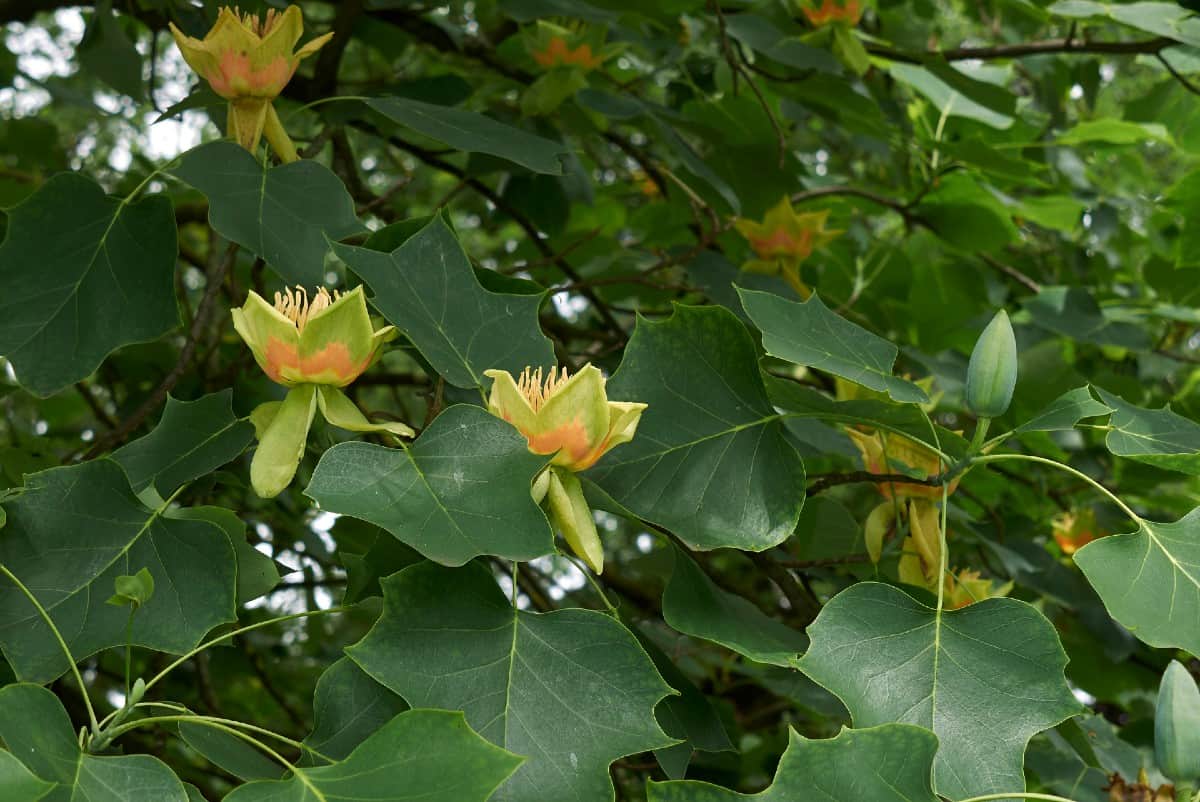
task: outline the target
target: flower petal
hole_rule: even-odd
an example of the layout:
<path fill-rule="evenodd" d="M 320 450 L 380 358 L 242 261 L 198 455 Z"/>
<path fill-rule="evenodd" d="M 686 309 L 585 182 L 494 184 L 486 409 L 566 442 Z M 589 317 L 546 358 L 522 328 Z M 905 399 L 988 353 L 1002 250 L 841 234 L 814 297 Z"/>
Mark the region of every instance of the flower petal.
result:
<path fill-rule="evenodd" d="M 537 414 L 537 431 L 529 438 L 531 451 L 541 454 L 556 454 L 553 463 L 574 469 L 582 465 L 604 441 L 609 432 L 610 416 L 603 373 L 597 368 L 589 363 L 550 395 Z"/>
<path fill-rule="evenodd" d="M 273 498 L 290 484 L 304 453 L 309 429 L 317 408 L 316 389 L 313 385 L 301 385 L 290 390 L 284 400 L 275 411 L 260 440 L 251 464 L 251 486 L 261 498 Z"/>
<path fill-rule="evenodd" d="M 250 348 L 258 364 L 273 381 L 287 385 L 295 383 L 299 364 L 299 351 L 300 337 L 295 325 L 255 292 L 251 291 L 243 307 L 231 310 L 235 329 Z"/>
<path fill-rule="evenodd" d="M 300 334 L 300 370 L 306 382 L 344 386 L 350 383 L 369 367 L 375 355 L 374 333 L 361 285 L 335 301 L 329 306 L 311 316 Z"/>
<path fill-rule="evenodd" d="M 484 370 L 484 375 L 493 380 L 488 402 L 488 408 L 490 413 L 510 423 L 528 439 L 537 428 L 537 417 L 523 393 L 519 390 L 516 380 L 509 372 L 495 369 Z"/>

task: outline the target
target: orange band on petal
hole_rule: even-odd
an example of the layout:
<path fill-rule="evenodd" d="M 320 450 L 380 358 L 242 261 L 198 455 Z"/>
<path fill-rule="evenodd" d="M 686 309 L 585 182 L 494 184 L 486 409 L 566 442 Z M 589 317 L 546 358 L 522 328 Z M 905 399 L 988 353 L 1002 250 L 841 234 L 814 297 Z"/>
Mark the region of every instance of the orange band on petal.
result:
<path fill-rule="evenodd" d="M 286 343 L 274 337 L 268 339 L 264 352 L 264 360 L 263 369 L 270 379 L 278 383 L 289 383 L 282 375 L 282 370 L 286 368 L 294 372 L 300 369 L 300 360 L 296 344 Z"/>
<path fill-rule="evenodd" d="M 351 382 L 364 372 L 371 363 L 373 354 L 369 354 L 365 359 L 357 363 L 353 361 L 349 350 L 345 344 L 340 342 L 331 342 L 319 351 L 302 359 L 300 365 L 300 371 L 306 379 L 324 378 L 326 376 L 333 376 L 343 385 Z"/>
<path fill-rule="evenodd" d="M 563 451 L 572 464 L 589 456 L 590 448 L 587 433 L 582 421 L 576 419 L 548 431 L 537 433 L 524 432 L 530 449 L 538 454 L 554 454 Z"/>

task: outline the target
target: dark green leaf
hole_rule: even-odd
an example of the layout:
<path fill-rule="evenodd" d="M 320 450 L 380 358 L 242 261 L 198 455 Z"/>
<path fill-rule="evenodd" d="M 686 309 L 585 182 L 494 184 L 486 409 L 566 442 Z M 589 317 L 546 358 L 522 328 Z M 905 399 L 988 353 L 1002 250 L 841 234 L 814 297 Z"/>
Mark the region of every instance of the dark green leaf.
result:
<path fill-rule="evenodd" d="M 112 2 L 97 2 L 95 11 L 76 52 L 81 65 L 89 72 L 116 90 L 140 101 L 145 94 L 142 76 L 142 59 L 134 44 L 127 35 L 112 10 Z"/>
<path fill-rule="evenodd" d="M 834 739 L 810 740 L 790 729 L 788 745 L 780 761 L 771 788 L 759 794 L 742 795 L 705 783 L 693 781 L 650 783 L 649 802 L 736 802 L 740 800 L 760 802 L 900 802 L 939 802 L 930 786 L 931 765 L 938 747 L 938 739 L 928 730 L 904 724 L 889 724 L 865 729 L 844 730 Z"/>
<path fill-rule="evenodd" d="M 54 788 L 54 784 L 41 779 L 36 776 L 9 752 L 0 750 L 0 795 L 8 802 L 36 802 L 46 796 Z"/>
<path fill-rule="evenodd" d="M 194 750 L 214 765 L 245 781 L 264 779 L 280 779 L 286 770 L 249 743 L 225 731 L 197 723 L 181 722 L 178 727 L 181 738 Z"/>
<path fill-rule="evenodd" d="M 263 596 L 278 585 L 280 576 L 276 562 L 265 554 L 259 551 L 246 540 L 246 523 L 231 510 L 213 506 L 200 506 L 185 508 L 169 509 L 164 516 L 174 519 L 207 521 L 221 528 L 226 534 L 236 553 L 237 573 L 237 603 L 241 605 Z"/>
<path fill-rule="evenodd" d="M 50 785 L 52 789 L 45 799 L 52 802 L 188 802 L 188 796 L 181 782 L 169 768 L 158 759 L 147 755 L 104 757 L 86 754 L 81 751 L 70 720 L 60 701 L 48 690 L 33 684 L 13 684 L 0 689 L 0 736 L 9 749 L 36 776 Z"/>
<path fill-rule="evenodd" d="M 0 347 L 0 353 L 10 361 L 21 384 L 39 396 L 47 396 L 93 372 L 110 352 L 123 345 L 155 339 L 179 323 L 173 285 L 177 247 L 175 221 L 170 200 L 158 194 L 131 203 L 106 195 L 98 184 L 81 174 L 64 173 L 47 180 L 32 196 L 8 212 L 7 234 L 0 251 Z"/>
<path fill-rule="evenodd" d="M 305 492 L 326 510 L 359 518 L 380 526 L 427 557 L 447 565 L 462 565 L 478 555 L 497 555 L 509 560 L 527 560 L 553 552 L 552 534 L 545 516 L 530 495 L 532 480 L 548 460 L 529 452 L 524 438 L 510 425 L 476 406 L 455 405 L 438 416 L 410 448 L 399 450 L 357 442 L 342 443 L 325 452 Z"/>
<path fill-rule="evenodd" d="M 332 802 L 336 800 L 382 802 L 479 802 L 496 798 L 491 794 L 522 763 L 520 758 L 486 742 L 468 727 L 462 713 L 439 710 L 412 710 L 398 715 L 360 744 L 345 760 L 326 766 L 298 768 L 290 779 L 279 781 L 257 781 L 241 786 L 224 798 L 228 802 Z"/>
<path fill-rule="evenodd" d="M 25 492 L 5 502 L 9 522 L 0 533 L 0 561 L 24 583 L 48 611 L 78 660 L 104 648 L 124 644 L 128 612 L 105 604 L 118 575 L 131 574 L 144 567 L 154 576 L 156 594 L 133 618 L 133 643 L 160 651 L 181 652 L 191 648 L 214 626 L 234 619 L 235 556 L 226 534 L 208 522 L 170 519 L 144 507 L 132 493 L 121 467 L 109 460 L 95 460 L 74 466 L 51 469 L 28 477 Z M 0 579 L 0 645 L 19 678 L 47 682 L 68 669 L 56 639 L 28 600 L 10 581 Z"/>
<path fill-rule="evenodd" d="M 388 254 L 365 248 L 335 245 L 335 253 L 372 288 L 374 306 L 412 341 L 430 363 L 450 383 L 463 388 L 485 387 L 488 383 L 482 373 L 489 368 L 507 370 L 515 375 L 528 366 L 549 366 L 555 363 L 552 344 L 540 329 L 537 314 L 545 295 L 516 295 L 491 292 L 480 285 L 460 244 L 440 215 Z"/>
<path fill-rule="evenodd" d="M 609 399 L 649 403 L 634 440 L 611 451 L 587 475 L 618 503 L 636 515 L 671 530 L 693 548 L 732 547 L 761 552 L 787 538 L 794 529 L 804 498 L 804 469 L 798 454 L 786 439 L 780 419 L 767 398 L 756 364 L 754 346 L 746 329 L 733 314 L 721 307 L 677 307 L 672 317 L 660 322 L 640 319 L 619 368 L 607 385 Z"/>
<path fill-rule="evenodd" d="M 232 390 L 227 389 L 189 402 L 179 401 L 169 396 L 160 422 L 151 433 L 116 450 L 111 457 L 123 467 L 135 491 L 152 484 L 161 496 L 167 497 L 181 485 L 208 474 L 238 456 L 253 441 L 254 431 L 249 422 L 236 417 L 232 410 Z"/>
<path fill-rule="evenodd" d="M 663 594 L 663 615 L 669 626 L 682 633 L 718 643 L 755 661 L 788 667 L 809 644 L 804 634 L 768 616 L 748 600 L 717 587 L 690 557 L 676 550 L 674 570 Z"/>
<path fill-rule="evenodd" d="M 1024 790 L 1023 754 L 1031 736 L 1080 711 L 1062 672 L 1068 661 L 1052 625 L 1032 606 L 1012 599 L 988 599 L 957 610 L 940 612 L 921 604 L 895 587 L 872 581 L 851 586 L 828 602 L 808 631 L 813 644 L 797 667 L 842 699 L 859 728 L 894 722 L 917 724 L 934 730 L 941 745 L 934 763 L 934 788 L 950 799 Z"/>
<path fill-rule="evenodd" d="M 347 650 L 350 656 L 372 676 L 416 706 L 461 709 L 481 736 L 529 759 L 494 798 L 493 802 L 613 799 L 608 766 L 620 757 L 670 745 L 652 715 L 657 702 L 671 692 L 631 633 L 607 615 L 573 608 L 544 614 L 515 611 L 487 570 L 478 563 L 456 570 L 426 563 L 410 567 L 384 581 L 384 614 L 364 640 Z"/>
<path fill-rule="evenodd" d="M 230 141 L 216 141 L 199 146 L 187 152 L 170 172 L 203 193 L 209 200 L 209 222 L 217 232 L 263 258 L 289 284 L 301 284 L 309 287 L 326 285 L 325 257 L 328 250 L 327 239 L 336 240 L 363 230 L 356 216 L 353 201 L 338 177 L 318 162 L 305 160 L 267 168 L 243 148 Z"/>
<path fill-rule="evenodd" d="M 457 150 L 490 154 L 515 163 L 535 172 L 560 175 L 563 171 L 561 159 L 566 158 L 567 150 L 562 144 L 497 121 L 478 113 L 462 109 L 426 103 L 406 98 L 372 98 L 366 102 L 369 107 L 397 123 Z"/>
<path fill-rule="evenodd" d="M 304 743 L 324 755 L 339 760 L 344 759 L 363 741 L 409 707 L 403 699 L 373 679 L 349 658 L 343 657 L 332 664 L 321 676 L 316 685 L 314 697 L 314 728 Z"/>
<path fill-rule="evenodd" d="M 898 351 L 895 345 L 831 312 L 815 293 L 805 303 L 795 303 L 775 294 L 739 289 L 738 293 L 748 315 L 762 333 L 763 346 L 767 353 L 800 365 L 809 366 L 832 373 L 874 390 L 887 393 L 898 402 L 927 403 L 928 394 L 916 384 L 891 375 Z"/>
<path fill-rule="evenodd" d="M 1045 287 L 1034 297 L 1023 301 L 1023 306 L 1037 325 L 1049 330 L 1084 342 L 1138 349 L 1149 349 L 1150 343 L 1146 330 L 1133 324 L 1110 319 L 1105 313 L 1087 289 L 1080 287 Z"/>

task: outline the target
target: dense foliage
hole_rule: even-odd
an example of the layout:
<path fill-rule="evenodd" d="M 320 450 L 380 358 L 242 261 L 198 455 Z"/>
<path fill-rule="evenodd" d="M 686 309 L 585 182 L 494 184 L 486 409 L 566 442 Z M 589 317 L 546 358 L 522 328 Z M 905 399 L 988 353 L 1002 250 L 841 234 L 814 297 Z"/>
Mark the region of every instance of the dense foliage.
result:
<path fill-rule="evenodd" d="M 486 0 L 245 3 L 239 12 L 175 0 L 0 0 L 0 367 L 0 800 L 122 802 L 389 800 L 584 802 L 1115 800 L 1193 800 L 1200 773 L 1200 259 L 1200 18 L 1175 3 L 1074 0 Z"/>

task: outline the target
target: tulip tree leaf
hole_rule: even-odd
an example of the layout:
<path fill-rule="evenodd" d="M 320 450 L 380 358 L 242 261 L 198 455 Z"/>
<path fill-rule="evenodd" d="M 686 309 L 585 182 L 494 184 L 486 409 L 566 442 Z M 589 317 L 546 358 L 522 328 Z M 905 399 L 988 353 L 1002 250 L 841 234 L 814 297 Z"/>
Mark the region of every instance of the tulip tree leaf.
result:
<path fill-rule="evenodd" d="M 133 619 L 133 643 L 142 647 L 177 653 L 193 648 L 212 627 L 234 619 L 236 564 L 233 546 L 224 531 L 206 521 L 174 519 L 144 507 L 134 495 L 120 466 L 108 459 L 42 471 L 27 478 L 24 492 L 4 502 L 9 521 L 0 534 L 0 561 L 22 581 L 51 615 L 77 660 L 105 648 L 124 644 L 128 610 L 107 605 L 117 575 L 131 575 L 146 567 L 154 578 L 155 593 Z M 26 597 L 9 581 L 0 577 L 0 646 L 19 679 L 46 683 L 67 670 L 66 660 L 52 633 Z"/>
<path fill-rule="evenodd" d="M 768 616 L 744 598 L 724 590 L 713 583 L 689 556 L 677 551 L 675 555 L 675 566 L 663 595 L 663 615 L 668 625 L 681 633 L 718 643 L 755 661 L 786 667 L 808 646 L 805 635 Z"/>
<path fill-rule="evenodd" d="M 227 802 L 318 802 L 322 800 L 356 800 L 385 802 L 485 802 L 521 763 L 521 758 L 496 747 L 471 730 L 462 713 L 443 710 L 412 710 L 399 714 L 356 747 L 345 759 L 331 765 L 297 768 L 294 777 L 279 781 L 258 780 L 239 787 L 223 799 Z"/>
<path fill-rule="evenodd" d="M 366 248 L 334 245 L 336 255 L 369 285 L 374 295 L 372 302 L 381 313 L 407 336 L 438 373 L 455 386 L 466 388 L 489 386 L 483 371 L 494 368 L 517 374 L 527 366 L 549 366 L 556 363 L 551 342 L 539 328 L 538 311 L 545 293 L 516 295 L 493 292 L 481 286 L 462 247 L 440 215 L 388 254 Z"/>
<path fill-rule="evenodd" d="M 659 322 L 640 319 L 619 368 L 607 385 L 609 400 L 647 402 L 635 439 L 612 450 L 586 475 L 621 506 L 640 517 L 668 528 L 692 548 L 710 549 L 728 547 L 760 551 L 778 544 L 793 532 L 803 503 L 805 478 L 801 459 L 784 435 L 783 424 L 766 396 L 749 333 L 733 314 L 722 307 L 677 307 L 669 319 Z"/>
<path fill-rule="evenodd" d="M 1113 410 L 1108 406 L 1096 401 L 1088 387 L 1081 387 L 1069 391 L 1060 396 L 1032 418 L 1019 426 L 1014 431 L 1018 433 L 1040 431 L 1064 431 L 1072 429 L 1081 419 L 1109 414 Z"/>
<path fill-rule="evenodd" d="M 353 200 L 336 174 L 316 161 L 304 160 L 268 168 L 239 145 L 225 140 L 199 145 L 186 153 L 171 173 L 197 189 L 209 199 L 209 223 L 218 233 L 263 258 L 288 284 L 300 284 L 310 287 L 327 284 L 325 261 L 329 240 L 336 240 L 364 229 L 356 216 Z"/>
<path fill-rule="evenodd" d="M 925 391 L 913 383 L 891 375 L 898 351 L 896 346 L 830 311 L 815 293 L 804 303 L 793 302 L 772 293 L 738 289 L 746 314 L 762 333 L 764 350 L 769 354 L 800 365 L 810 366 L 842 377 L 876 391 L 885 392 L 897 402 L 927 403 L 929 399 Z"/>
<path fill-rule="evenodd" d="M 130 443 L 114 452 L 111 457 L 124 468 L 135 491 L 152 484 L 162 497 L 168 496 L 183 484 L 208 474 L 241 454 L 253 442 L 254 430 L 248 420 L 236 418 L 232 409 L 232 389 L 227 389 L 189 402 L 169 397 L 160 422 L 151 433 Z"/>
<path fill-rule="evenodd" d="M 457 150 L 489 154 L 513 162 L 537 173 L 561 175 L 563 171 L 562 160 L 568 156 L 568 149 L 561 144 L 497 121 L 478 113 L 450 106 L 431 104 L 408 98 L 390 97 L 369 99 L 366 104 L 392 121 Z"/>
<path fill-rule="evenodd" d="M 0 738 L 25 767 L 51 788 L 44 798 L 53 802 L 72 800 L 91 802 L 188 802 L 188 796 L 182 783 L 164 763 L 150 755 L 94 756 L 81 751 L 71 722 L 60 701 L 52 692 L 37 685 L 20 683 L 0 688 Z M 5 802 L 31 802 L 44 797 L 14 795 L 6 783 L 0 786 Z M 7 775 L 0 766 L 0 783 Z"/>
<path fill-rule="evenodd" d="M 8 212 L 7 234 L 0 249 L 0 354 L 10 361 L 22 385 L 39 396 L 48 396 L 93 372 L 110 352 L 123 345 L 153 340 L 176 326 L 179 320 L 173 284 L 177 251 L 176 226 L 171 202 L 164 196 L 152 195 L 132 203 L 107 195 L 95 181 L 77 173 L 63 173 L 50 178 L 30 197 Z"/>
<path fill-rule="evenodd" d="M 364 740 L 400 713 L 408 709 L 407 703 L 399 696 L 373 679 L 349 658 L 343 657 L 331 665 L 321 676 L 317 683 L 314 695 L 314 727 L 304 744 L 327 756 L 337 759 L 344 759 Z"/>
<path fill-rule="evenodd" d="M 743 795 L 704 782 L 680 781 L 650 784 L 648 798 L 650 802 L 790 802 L 798 800 L 817 802 L 938 802 L 931 786 L 931 769 L 939 739 L 927 729 L 905 724 L 886 724 L 864 729 L 843 729 L 835 738 L 819 740 L 805 738 L 793 730 L 789 732 L 789 743 L 780 760 L 772 785 L 760 794 Z"/>
<path fill-rule="evenodd" d="M 1028 603 L 994 597 L 957 610 L 938 613 L 893 586 L 862 581 L 828 601 L 808 631 L 812 646 L 797 665 L 804 673 L 843 700 L 857 727 L 871 727 L 892 722 L 915 724 L 933 730 L 941 742 L 934 764 L 934 789 L 952 799 L 1024 790 L 1023 757 L 1029 738 L 1080 711 L 1062 672 L 1068 660 L 1051 623 Z"/>
<path fill-rule="evenodd" d="M 337 445 L 324 453 L 305 492 L 328 511 L 352 516 L 380 526 L 428 558 L 447 565 L 461 565 L 480 555 L 496 555 L 508 560 L 528 560 L 553 552 L 552 533 L 545 516 L 530 495 L 532 479 L 548 463 L 546 458 L 529 453 L 525 439 L 510 425 L 475 406 L 456 405 L 441 413 L 411 446 L 403 451 L 354 441 Z"/>
<path fill-rule="evenodd" d="M 36 802 L 44 797 L 54 789 L 54 784 L 41 779 L 34 774 L 9 752 L 0 750 L 0 788 L 7 802 Z"/>
<path fill-rule="evenodd" d="M 1114 411 L 1110 423 L 1113 428 L 1106 437 L 1106 446 L 1112 454 L 1159 467 L 1176 471 L 1200 477 L 1200 425 L 1175 413 L 1168 407 L 1152 410 L 1137 407 L 1106 391 L 1096 387 L 1100 400 Z"/>
<path fill-rule="evenodd" d="M 493 802 L 525 802 L 536 799 L 582 802 L 614 798 L 608 766 L 620 757 L 672 744 L 653 719 L 656 703 L 671 692 L 632 633 L 606 614 L 580 609 L 566 609 L 543 614 L 514 610 L 486 568 L 477 562 L 458 570 L 425 563 L 409 567 L 384 580 L 384 612 L 372 630 L 347 652 L 366 672 L 415 706 L 464 710 L 469 723 L 485 738 L 529 759 L 493 798 Z"/>
<path fill-rule="evenodd" d="M 189 747 L 214 765 L 245 781 L 264 779 L 280 779 L 285 773 L 284 767 L 247 742 L 227 732 L 192 722 L 179 722 L 178 729 L 180 737 Z"/>
<path fill-rule="evenodd" d="M 1086 545 L 1073 556 L 1075 561 L 1100 596 L 1111 616 L 1130 630 L 1142 641 L 1155 647 L 1180 647 L 1196 653 L 1200 651 L 1200 631 L 1195 624 L 1200 618 L 1200 507 L 1172 524 L 1138 520 L 1139 528 L 1134 532 L 1103 537 Z"/>

